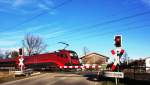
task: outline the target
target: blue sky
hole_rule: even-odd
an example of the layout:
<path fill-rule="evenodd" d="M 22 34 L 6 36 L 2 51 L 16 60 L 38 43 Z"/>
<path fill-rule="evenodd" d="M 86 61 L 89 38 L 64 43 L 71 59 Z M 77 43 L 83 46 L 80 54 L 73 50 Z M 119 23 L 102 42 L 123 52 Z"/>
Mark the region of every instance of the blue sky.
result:
<path fill-rule="evenodd" d="M 0 48 L 4 50 L 9 49 L 16 49 L 22 46 L 21 42 L 24 38 L 24 36 L 28 33 L 41 36 L 45 42 L 48 46 L 47 51 L 52 51 L 60 49 L 65 47 L 57 42 L 65 42 L 71 45 L 67 49 L 75 50 L 79 55 L 83 55 L 83 47 L 87 47 L 90 52 L 97 52 L 105 55 L 111 57 L 110 50 L 114 49 L 114 43 L 113 39 L 115 34 L 121 34 L 123 38 L 123 47 L 127 53 L 130 58 L 144 58 L 150 56 L 150 37 L 149 39 L 150 33 L 150 28 L 149 30 L 150 24 L 150 0 L 0 0 Z M 62 3 L 66 3 L 63 6 Z"/>

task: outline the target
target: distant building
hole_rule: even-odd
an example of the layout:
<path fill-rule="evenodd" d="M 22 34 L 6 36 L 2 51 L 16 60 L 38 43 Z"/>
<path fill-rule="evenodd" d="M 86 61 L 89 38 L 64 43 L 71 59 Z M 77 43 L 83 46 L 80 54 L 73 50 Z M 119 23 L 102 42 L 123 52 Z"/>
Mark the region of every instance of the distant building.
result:
<path fill-rule="evenodd" d="M 147 58 L 135 60 L 131 61 L 128 65 L 130 67 L 135 67 L 137 69 L 135 70 L 139 72 L 143 71 L 150 72 L 150 57 L 147 57 Z"/>
<path fill-rule="evenodd" d="M 85 65 L 99 65 L 106 64 L 108 61 L 109 57 L 96 53 L 92 53 L 88 54 L 80 58 L 84 66 Z"/>
<path fill-rule="evenodd" d="M 148 72 L 150 72 L 150 57 L 146 57 L 148 58 L 145 58 L 146 70 Z"/>

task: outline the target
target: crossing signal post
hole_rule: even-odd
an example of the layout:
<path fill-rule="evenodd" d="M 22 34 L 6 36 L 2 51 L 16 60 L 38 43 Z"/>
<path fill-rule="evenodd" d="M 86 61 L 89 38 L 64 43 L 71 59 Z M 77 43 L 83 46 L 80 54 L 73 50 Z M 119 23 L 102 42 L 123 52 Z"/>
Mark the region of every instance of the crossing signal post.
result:
<path fill-rule="evenodd" d="M 23 69 L 24 64 L 23 61 L 24 61 L 23 56 L 23 48 L 19 48 L 19 64 L 18 64 L 22 73 Z"/>
<path fill-rule="evenodd" d="M 123 55 L 125 52 L 124 48 L 123 50 L 122 47 L 122 36 L 121 35 L 117 35 L 114 37 L 114 41 L 115 43 L 114 44 L 116 48 L 115 50 L 111 50 L 112 55 L 114 56 L 115 60 L 112 66 L 112 71 L 116 72 L 116 71 L 120 72 L 119 71 L 120 60 Z M 116 85 L 118 81 L 116 77 Z M 122 72 L 122 74 L 123 74 L 123 73 Z"/>

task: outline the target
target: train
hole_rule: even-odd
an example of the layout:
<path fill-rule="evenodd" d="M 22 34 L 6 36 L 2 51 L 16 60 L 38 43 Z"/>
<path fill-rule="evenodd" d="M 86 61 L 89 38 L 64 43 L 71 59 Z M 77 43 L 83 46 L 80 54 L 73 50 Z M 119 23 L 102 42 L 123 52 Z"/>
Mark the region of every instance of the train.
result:
<path fill-rule="evenodd" d="M 49 69 L 49 70 L 52 69 L 59 69 L 60 66 L 73 65 L 80 65 L 79 59 L 77 53 L 75 51 L 63 49 L 61 50 L 55 51 L 53 52 L 40 54 L 36 54 L 31 56 L 22 56 L 23 59 L 24 69 L 42 70 Z M 16 68 L 14 69 L 19 69 L 19 58 L 21 58 L 21 56 L 19 56 L 15 58 L 0 59 L 0 69 L 4 69 L 4 68 L 6 69 L 12 67 Z"/>

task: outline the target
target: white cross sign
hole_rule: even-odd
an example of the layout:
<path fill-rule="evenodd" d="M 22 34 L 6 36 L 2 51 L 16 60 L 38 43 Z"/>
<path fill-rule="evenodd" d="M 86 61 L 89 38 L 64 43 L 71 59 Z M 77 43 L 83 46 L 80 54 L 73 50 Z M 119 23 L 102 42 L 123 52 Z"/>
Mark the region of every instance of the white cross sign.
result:
<path fill-rule="evenodd" d="M 23 62 L 24 59 L 22 57 L 20 58 L 19 59 L 19 66 L 23 66 L 24 65 Z"/>

